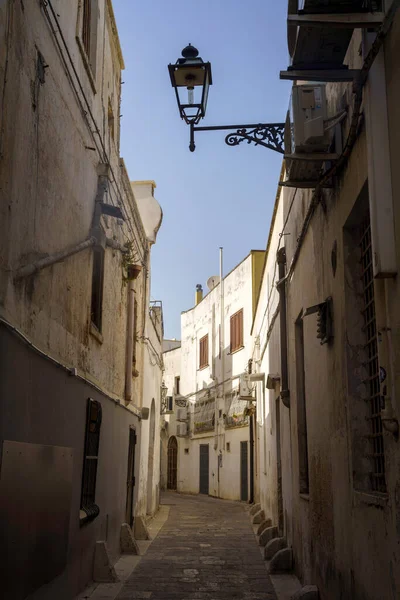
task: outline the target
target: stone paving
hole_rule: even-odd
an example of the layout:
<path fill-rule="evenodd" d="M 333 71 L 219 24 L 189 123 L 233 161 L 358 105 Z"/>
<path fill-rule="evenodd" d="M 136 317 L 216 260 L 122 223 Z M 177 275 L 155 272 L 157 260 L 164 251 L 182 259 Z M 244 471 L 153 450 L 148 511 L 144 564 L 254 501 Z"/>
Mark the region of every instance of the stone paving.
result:
<path fill-rule="evenodd" d="M 164 494 L 162 503 L 170 505 L 169 517 L 162 529 L 118 595 L 116 600 L 276 600 L 276 596 L 253 532 L 248 514 L 243 504 L 211 498 L 207 496 L 191 496 L 172 493 Z"/>

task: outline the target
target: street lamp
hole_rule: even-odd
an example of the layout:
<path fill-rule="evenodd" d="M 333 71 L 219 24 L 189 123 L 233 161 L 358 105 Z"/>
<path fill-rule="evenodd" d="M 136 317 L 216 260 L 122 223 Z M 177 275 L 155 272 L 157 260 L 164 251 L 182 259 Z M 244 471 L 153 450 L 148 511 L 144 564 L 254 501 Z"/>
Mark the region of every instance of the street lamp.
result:
<path fill-rule="evenodd" d="M 192 153 L 195 149 L 194 136 L 194 131 L 235 130 L 225 137 L 225 143 L 230 146 L 235 146 L 244 141 L 265 147 L 284 154 L 283 142 L 285 123 L 280 123 L 212 126 L 204 127 L 196 127 L 200 121 L 205 116 L 208 96 L 209 87 L 212 83 L 211 62 L 205 62 L 198 56 L 199 52 L 195 47 L 190 44 L 182 50 L 182 58 L 178 58 L 175 64 L 168 64 L 171 83 L 174 88 L 181 118 L 190 126 L 190 141 L 189 148 Z M 187 100 L 184 99 L 185 89 L 187 90 Z"/>
<path fill-rule="evenodd" d="M 178 58 L 175 64 L 169 64 L 168 67 L 172 85 L 175 89 L 176 97 L 181 117 L 187 124 L 192 125 L 198 124 L 205 115 L 208 96 L 209 87 L 212 83 L 211 64 L 202 60 L 198 55 L 199 53 L 197 49 L 189 43 L 182 51 L 182 58 Z M 183 101 L 183 90 L 185 87 L 187 91 L 187 101 Z"/>

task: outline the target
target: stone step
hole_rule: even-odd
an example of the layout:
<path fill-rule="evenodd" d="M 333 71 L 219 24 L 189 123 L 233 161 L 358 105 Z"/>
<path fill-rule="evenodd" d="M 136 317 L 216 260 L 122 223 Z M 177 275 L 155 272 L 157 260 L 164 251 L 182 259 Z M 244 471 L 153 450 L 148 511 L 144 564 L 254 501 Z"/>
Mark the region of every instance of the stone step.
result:
<path fill-rule="evenodd" d="M 261 535 L 262 532 L 267 528 L 272 526 L 272 520 L 269 518 L 263 521 L 262 521 L 258 527 L 256 532 L 257 536 Z"/>
<path fill-rule="evenodd" d="M 253 505 L 250 510 L 250 515 L 252 516 L 261 510 L 261 505 L 258 503 L 257 503 Z"/>
<path fill-rule="evenodd" d="M 278 537 L 278 529 L 275 525 L 271 527 L 267 528 L 263 531 L 259 537 L 258 541 L 260 546 L 266 546 L 269 541 L 274 538 Z"/>
<path fill-rule="evenodd" d="M 264 556 L 266 560 L 271 560 L 276 553 L 281 550 L 287 547 L 287 543 L 285 537 L 277 537 L 273 538 L 266 544 L 264 552 Z"/>
<path fill-rule="evenodd" d="M 291 548 L 285 548 L 280 550 L 274 555 L 269 564 L 269 573 L 287 573 L 291 571 L 293 566 L 293 554 Z"/>
<path fill-rule="evenodd" d="M 259 524 L 263 521 L 265 520 L 265 515 L 263 510 L 260 510 L 260 511 L 254 514 L 252 518 L 252 523 L 255 524 Z"/>

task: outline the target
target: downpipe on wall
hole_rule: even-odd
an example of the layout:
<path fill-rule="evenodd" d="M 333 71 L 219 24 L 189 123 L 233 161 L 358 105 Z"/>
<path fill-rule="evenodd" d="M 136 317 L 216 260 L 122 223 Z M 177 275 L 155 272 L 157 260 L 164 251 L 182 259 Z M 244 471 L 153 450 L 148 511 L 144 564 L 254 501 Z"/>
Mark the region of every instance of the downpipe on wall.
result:
<path fill-rule="evenodd" d="M 278 250 L 277 254 L 278 272 L 279 280 L 277 283 L 277 287 L 280 299 L 280 308 L 279 312 L 280 318 L 280 338 L 281 360 L 281 391 L 280 396 L 283 403 L 287 408 L 290 408 L 290 392 L 288 388 L 288 369 L 287 346 L 287 316 L 286 311 L 287 307 L 286 292 L 286 252 L 284 247 Z"/>
<path fill-rule="evenodd" d="M 126 357 L 125 380 L 125 400 L 126 404 L 130 403 L 132 399 L 132 369 L 134 345 L 136 341 L 135 336 L 135 313 L 134 309 L 135 301 L 135 295 L 134 282 L 141 271 L 141 267 L 138 265 L 131 265 L 128 271 L 128 281 L 127 292 L 128 296 L 127 317 L 127 336 Z"/>

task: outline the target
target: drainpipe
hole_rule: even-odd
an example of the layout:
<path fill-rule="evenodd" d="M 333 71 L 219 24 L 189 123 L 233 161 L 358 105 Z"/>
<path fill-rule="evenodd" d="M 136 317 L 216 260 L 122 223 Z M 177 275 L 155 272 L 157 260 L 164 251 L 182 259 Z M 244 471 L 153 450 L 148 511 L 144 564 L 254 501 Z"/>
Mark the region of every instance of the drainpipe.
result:
<path fill-rule="evenodd" d="M 137 265 L 129 265 L 127 274 L 128 282 L 128 288 L 127 292 L 128 296 L 127 319 L 127 336 L 126 357 L 125 380 L 125 400 L 126 404 L 130 403 L 132 399 L 132 375 L 133 353 L 135 341 L 135 332 L 136 328 L 134 320 L 134 313 L 135 295 L 134 282 L 141 271 L 141 266 Z"/>
<path fill-rule="evenodd" d="M 280 315 L 280 337 L 281 359 L 281 399 L 284 405 L 288 408 L 290 408 L 290 392 L 288 388 L 288 368 L 287 345 L 287 317 L 286 312 L 287 308 L 286 293 L 286 252 L 284 247 L 278 250 L 277 255 L 278 271 L 279 279 L 277 286 L 280 298 L 280 307 L 279 311 Z"/>
<path fill-rule="evenodd" d="M 14 275 L 14 281 L 17 281 L 23 278 L 33 275 L 43 269 L 59 262 L 82 251 L 95 245 L 97 241 L 95 237 L 93 236 L 73 247 L 72 247 L 39 260 L 33 263 L 20 268 Z"/>

